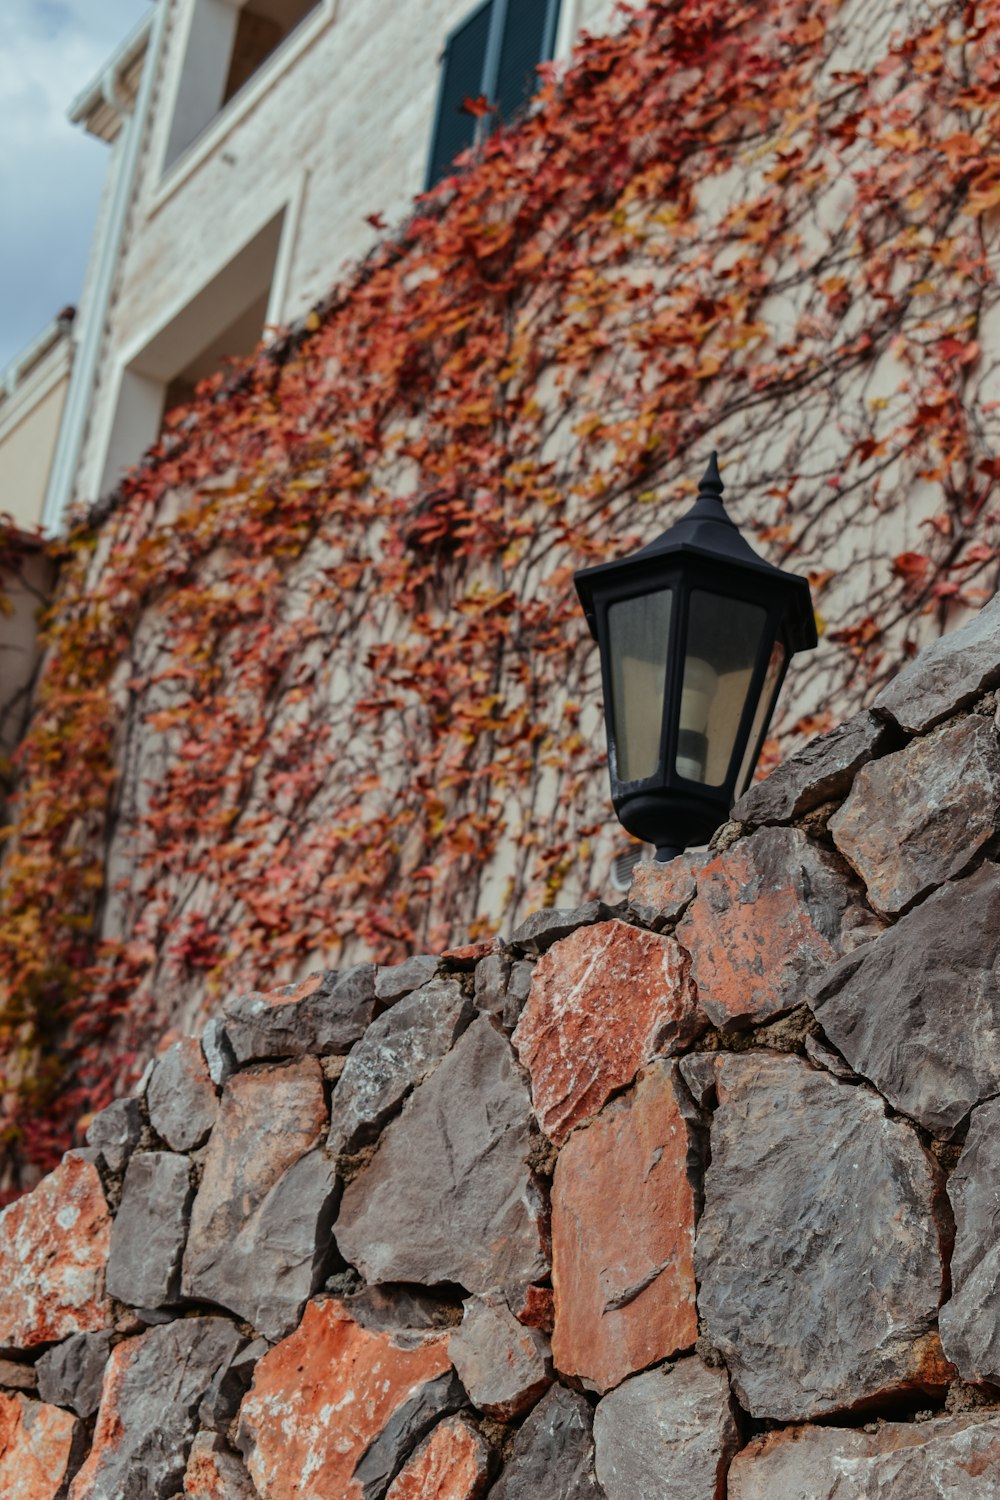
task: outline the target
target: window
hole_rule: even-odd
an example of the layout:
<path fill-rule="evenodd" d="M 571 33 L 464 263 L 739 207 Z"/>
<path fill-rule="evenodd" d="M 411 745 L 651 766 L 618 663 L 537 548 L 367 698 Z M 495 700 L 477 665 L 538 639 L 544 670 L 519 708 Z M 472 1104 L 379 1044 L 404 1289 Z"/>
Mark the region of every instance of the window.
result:
<path fill-rule="evenodd" d="M 445 47 L 426 186 L 431 187 L 447 173 L 455 157 L 499 122 L 509 120 L 536 90 L 536 64 L 552 56 L 560 0 L 486 0 L 450 34 Z M 489 116 L 478 119 L 463 108 L 465 99 L 485 96 L 495 108 Z"/>
<path fill-rule="evenodd" d="M 230 0 L 197 0 L 193 13 L 164 161 L 165 170 L 187 149 L 304 18 L 318 7 L 320 0 L 244 0 L 243 5 Z"/>

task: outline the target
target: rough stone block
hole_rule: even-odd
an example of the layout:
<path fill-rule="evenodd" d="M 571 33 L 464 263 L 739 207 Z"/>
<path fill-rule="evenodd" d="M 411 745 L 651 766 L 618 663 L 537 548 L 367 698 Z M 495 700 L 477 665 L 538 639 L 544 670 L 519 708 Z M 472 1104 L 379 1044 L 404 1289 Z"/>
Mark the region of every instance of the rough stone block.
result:
<path fill-rule="evenodd" d="M 328 1149 L 334 1153 L 350 1152 L 377 1138 L 380 1129 L 396 1110 L 404 1097 L 431 1073 L 475 1014 L 456 980 L 443 979 L 430 982 L 410 993 L 372 1023 L 348 1057 L 332 1098 Z"/>
<path fill-rule="evenodd" d="M 600 900 L 594 900 L 572 909 L 543 908 L 530 914 L 514 931 L 510 940 L 512 945 L 535 957 L 543 953 L 555 942 L 567 937 L 578 928 L 613 917 L 618 913 Z"/>
<path fill-rule="evenodd" d="M 873 709 L 878 716 L 892 721 L 907 733 L 922 733 L 971 703 L 987 690 L 1000 684 L 1000 598 L 995 597 L 971 620 L 959 629 L 929 645 L 893 678 L 874 700 Z"/>
<path fill-rule="evenodd" d="M 529 960 L 517 960 L 512 963 L 505 994 L 502 1016 L 502 1023 L 507 1031 L 512 1031 L 516 1026 L 530 994 L 535 966 L 534 962 Z"/>
<path fill-rule="evenodd" d="M 968 1136 L 958 1164 L 947 1185 L 954 1212 L 956 1235 L 951 1265 L 952 1297 L 940 1312 L 940 1329 L 944 1351 L 966 1381 L 1000 1385 L 1000 1324 L 997 1317 L 997 1294 L 1000 1278 L 1000 1100 L 992 1099 L 973 1111 Z"/>
<path fill-rule="evenodd" d="M 56 1406 L 32 1401 L 19 1393 L 9 1395 L 0 1392 L 0 1493 L 9 1500 L 64 1500 L 66 1486 L 76 1467 L 85 1445 L 84 1427 L 74 1416 Z"/>
<path fill-rule="evenodd" d="M 692 1110 L 674 1064 L 653 1063 L 630 1093 L 612 1102 L 585 1130 L 573 1134 L 558 1157 L 552 1192 L 553 1282 L 555 1298 L 554 1360 L 558 1371 L 580 1377 L 589 1388 L 603 1392 L 629 1375 L 692 1345 L 698 1335 L 693 1262 L 697 1152 L 687 1116 Z"/>
<path fill-rule="evenodd" d="M 202 1180 L 193 1206 L 182 1280 L 184 1296 L 215 1302 L 243 1316 L 268 1337 L 280 1337 L 293 1324 L 306 1298 L 320 1281 L 337 1187 L 333 1166 L 316 1147 L 325 1131 L 327 1116 L 321 1070 L 316 1059 L 308 1058 L 285 1065 L 250 1068 L 232 1077 L 223 1094 L 219 1119 L 208 1146 Z"/>
<path fill-rule="evenodd" d="M 416 1451 L 392 1483 L 386 1495 L 386 1500 L 477 1500 L 484 1494 L 490 1472 L 490 1450 L 481 1435 L 467 1422 L 457 1415 L 443 1420 Z"/>
<path fill-rule="evenodd" d="M 185 1037 L 174 1044 L 158 1059 L 147 1088 L 147 1105 L 152 1126 L 173 1151 L 182 1152 L 192 1150 L 203 1144 L 214 1126 L 218 1111 L 218 1100 L 201 1043 L 193 1037 Z"/>
<path fill-rule="evenodd" d="M 94 1117 L 86 1131 L 87 1144 L 100 1150 L 109 1169 L 114 1173 L 122 1172 L 140 1138 L 143 1124 L 139 1101 L 135 1098 L 118 1099 Z"/>
<path fill-rule="evenodd" d="M 199 1407 L 199 1418 L 204 1427 L 219 1433 L 227 1433 L 243 1398 L 249 1388 L 257 1362 L 268 1352 L 271 1346 L 266 1339 L 259 1338 L 245 1343 L 237 1349 L 232 1358 L 220 1366 Z"/>
<path fill-rule="evenodd" d="M 699 874 L 698 894 L 676 931 L 676 939 L 691 956 L 691 973 L 701 1006 L 715 1025 L 725 1030 L 765 1021 L 803 1002 L 810 982 L 823 975 L 832 962 L 874 928 L 875 921 L 836 857 L 810 840 L 799 829 L 764 828 L 709 862 Z"/>
<path fill-rule="evenodd" d="M 952 1376 L 935 1329 L 942 1285 L 944 1228 L 940 1215 L 941 1174 L 935 1161 L 906 1122 L 887 1118 L 883 1102 L 866 1089 L 841 1083 L 795 1057 L 759 1052 L 725 1057 L 718 1066 L 718 1104 L 711 1127 L 711 1157 L 696 1245 L 699 1303 L 705 1334 L 726 1360 L 739 1401 L 753 1416 L 795 1421 L 849 1410 L 864 1402 L 910 1393 L 940 1390 Z"/>
<path fill-rule="evenodd" d="M 474 1406 L 487 1415 L 502 1421 L 512 1420 L 530 1408 L 551 1384 L 551 1357 L 548 1341 L 536 1330 L 522 1324 L 513 1314 L 502 1291 L 497 1289 L 465 1300 L 462 1324 L 451 1336 L 449 1346 L 451 1360 Z"/>
<path fill-rule="evenodd" d="M 96 1166 L 71 1153 L 27 1195 L 0 1212 L 0 1350 L 28 1350 L 78 1333 L 99 1330 L 110 1322 L 110 1305 L 105 1294 L 105 1270 L 110 1246 L 111 1218 Z"/>
<path fill-rule="evenodd" d="M 345 1054 L 361 1036 L 376 1013 L 375 967 L 365 963 L 342 973 L 335 971 L 317 972 L 298 985 L 285 986 L 265 993 L 253 992 L 228 1000 L 223 1006 L 227 1034 L 239 1064 L 255 1059 Z"/>
<path fill-rule="evenodd" d="M 910 1423 L 883 1423 L 874 1430 L 859 1431 L 825 1427 L 792 1427 L 755 1439 L 735 1458 L 729 1473 L 728 1500 L 866 1500 L 983 1500 L 1000 1492 L 1000 1418 L 993 1414 L 982 1417 L 967 1415 Z"/>
<path fill-rule="evenodd" d="M 125 1176 L 120 1207 L 113 1226 L 107 1272 L 108 1294 L 133 1307 L 156 1308 L 176 1300 L 180 1287 L 181 1266 L 193 1194 L 187 1157 L 166 1152 L 148 1152 L 132 1157 Z"/>
<path fill-rule="evenodd" d="M 557 1145 L 565 1141 L 572 1129 L 595 1115 L 612 1093 L 630 1083 L 644 1063 L 656 1055 L 683 1049 L 709 1026 L 689 978 L 689 959 L 677 942 L 613 920 L 581 929 L 550 947 L 535 968 L 531 992 L 512 1039 L 520 1061 L 530 1074 L 534 1111 L 543 1130 Z"/>
<path fill-rule="evenodd" d="M 440 971 L 441 961 L 437 955 L 427 954 L 413 955 L 394 965 L 378 967 L 375 973 L 375 996 L 384 1005 L 391 1005 L 404 996 L 434 980 Z"/>
<path fill-rule="evenodd" d="M 883 915 L 896 915 L 932 889 L 962 872 L 995 835 L 1000 807 L 1000 748 L 995 727 L 991 719 L 973 716 L 946 725 L 895 754 L 889 755 L 860 771 L 850 797 L 828 826 L 838 848 L 866 884 L 870 903 Z"/>
<path fill-rule="evenodd" d="M 516 1435 L 505 1470 L 490 1492 L 490 1500 L 605 1500 L 594 1471 L 593 1417 L 590 1406 L 581 1395 L 558 1385 L 551 1388 L 529 1415 Z"/>
<path fill-rule="evenodd" d="M 124 1341 L 113 1350 L 107 1367 L 91 1452 L 71 1485 L 69 1500 L 166 1500 L 177 1492 L 183 1482 L 187 1457 L 197 1429 L 197 1408 L 219 1365 L 229 1358 L 241 1339 L 237 1329 L 226 1319 L 209 1317 L 180 1320 Z"/>
<path fill-rule="evenodd" d="M 594 1417 L 596 1471 L 607 1500 L 712 1500 L 725 1493 L 725 1476 L 739 1440 L 725 1371 L 706 1368 L 697 1358 L 690 1358 L 631 1378 L 599 1401 Z"/>
<path fill-rule="evenodd" d="M 986 864 L 971 876 L 943 887 L 874 940 L 843 958 L 813 986 L 812 1007 L 827 1037 L 855 1071 L 871 1081 L 896 1109 L 901 1110 L 935 1133 L 951 1134 L 974 1105 L 1000 1091 L 1000 869 Z"/>
<path fill-rule="evenodd" d="M 188 1460 L 184 1477 L 184 1500 L 258 1500 L 258 1494 L 242 1461 L 229 1447 L 222 1437 L 213 1432 L 202 1432 L 195 1437 Z"/>
<path fill-rule="evenodd" d="M 662 863 L 653 858 L 645 859 L 636 865 L 628 892 L 628 907 L 631 913 L 648 928 L 658 931 L 681 916 L 696 894 L 697 875 L 711 856 L 703 852 L 681 854 L 670 860 Z"/>
<path fill-rule="evenodd" d="M 422 1385 L 405 1403 L 394 1411 L 382 1429 L 369 1445 L 354 1469 L 353 1480 L 360 1487 L 363 1500 L 383 1500 L 388 1486 L 416 1446 L 432 1429 L 440 1419 L 456 1412 L 466 1405 L 466 1395 L 454 1371 L 448 1371 Z"/>
<path fill-rule="evenodd" d="M 110 1353 L 110 1329 L 99 1332 L 75 1335 L 52 1348 L 40 1357 L 36 1364 L 39 1394 L 44 1401 L 71 1408 L 80 1418 L 89 1418 L 98 1409 L 104 1372 Z"/>
<path fill-rule="evenodd" d="M 511 962 L 508 956 L 501 952 L 492 952 L 476 965 L 474 981 L 475 1008 L 500 1020 L 503 1015 L 507 985 L 511 970 Z"/>
<path fill-rule="evenodd" d="M 343 1500 L 363 1500 L 364 1488 L 354 1475 L 359 1462 L 396 1413 L 418 1395 L 424 1386 L 450 1373 L 445 1331 L 397 1337 L 360 1328 L 337 1300 L 308 1304 L 299 1327 L 259 1362 L 252 1387 L 240 1409 L 238 1443 L 254 1483 L 267 1500 L 302 1500 L 301 1474 L 308 1473 L 313 1493 Z"/>
<path fill-rule="evenodd" d="M 372 1162 L 345 1188 L 335 1235 L 342 1255 L 371 1282 L 400 1281 L 431 1285 L 451 1280 L 469 1292 L 516 1287 L 543 1279 L 548 1273 L 543 1202 L 528 1166 L 530 1101 L 507 1042 L 484 1015 L 472 1023 L 431 1076 L 410 1095 L 400 1116 L 387 1127 Z"/>
<path fill-rule="evenodd" d="M 236 1070 L 237 1066 L 236 1058 L 225 1027 L 222 1017 L 215 1016 L 207 1023 L 201 1037 L 202 1048 L 212 1083 L 218 1089 L 222 1089 Z"/>
<path fill-rule="evenodd" d="M 0 1389 L 34 1392 L 38 1386 L 37 1367 L 6 1358 L 0 1358 Z"/>
<path fill-rule="evenodd" d="M 891 746 L 894 737 L 889 726 L 868 710 L 864 710 L 844 723 L 813 740 L 760 781 L 753 784 L 734 805 L 731 816 L 735 821 L 752 826 L 789 823 L 824 803 L 841 799 L 847 794 L 858 771 Z"/>

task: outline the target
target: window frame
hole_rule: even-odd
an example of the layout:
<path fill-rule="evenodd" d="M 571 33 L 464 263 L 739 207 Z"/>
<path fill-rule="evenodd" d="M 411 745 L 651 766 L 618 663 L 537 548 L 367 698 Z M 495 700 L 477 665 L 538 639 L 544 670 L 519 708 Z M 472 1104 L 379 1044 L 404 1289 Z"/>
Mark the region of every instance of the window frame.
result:
<path fill-rule="evenodd" d="M 435 179 L 433 173 L 437 142 L 445 107 L 444 85 L 446 64 L 455 39 L 476 16 L 486 9 L 492 10 L 479 85 L 478 94 L 492 100 L 492 92 L 496 85 L 508 13 L 508 0 L 481 0 L 480 4 L 473 6 L 448 32 L 438 60 L 438 86 L 423 191 L 427 192 L 451 172 L 447 170 Z M 562 0 L 544 0 L 546 8 L 542 47 L 538 63 L 551 60 L 554 55 Z M 471 146 L 479 145 L 498 125 L 490 116 L 475 121 Z"/>

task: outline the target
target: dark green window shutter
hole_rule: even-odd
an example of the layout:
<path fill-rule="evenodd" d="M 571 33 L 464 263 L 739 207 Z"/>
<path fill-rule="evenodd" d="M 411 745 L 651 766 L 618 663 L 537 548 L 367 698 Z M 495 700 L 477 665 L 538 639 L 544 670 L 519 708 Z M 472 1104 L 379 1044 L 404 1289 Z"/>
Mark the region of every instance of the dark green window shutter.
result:
<path fill-rule="evenodd" d="M 486 92 L 484 72 L 494 0 L 487 0 L 451 34 L 446 44 L 427 182 L 428 188 L 446 174 L 455 156 L 474 142 L 478 122 L 475 117 L 462 109 L 463 101 Z"/>
<path fill-rule="evenodd" d="M 490 99 L 497 104 L 500 119 L 507 122 L 537 90 L 536 65 L 542 60 L 551 56 L 554 42 L 556 0 L 507 0 L 506 13 L 500 45 L 495 85 L 489 92 Z"/>

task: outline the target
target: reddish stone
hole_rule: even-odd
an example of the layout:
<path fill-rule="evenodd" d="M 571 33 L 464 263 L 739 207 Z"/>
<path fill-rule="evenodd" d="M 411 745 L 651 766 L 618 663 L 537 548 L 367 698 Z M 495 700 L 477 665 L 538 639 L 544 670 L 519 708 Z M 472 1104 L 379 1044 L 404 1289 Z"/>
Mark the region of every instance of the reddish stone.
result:
<path fill-rule="evenodd" d="M 13 1500 L 55 1500 L 64 1493 L 64 1485 L 77 1457 L 83 1438 L 83 1427 L 72 1414 L 58 1407 L 31 1401 L 19 1394 L 0 1394 L 0 1494 Z"/>
<path fill-rule="evenodd" d="M 356 1323 L 339 1301 L 309 1302 L 298 1328 L 257 1363 L 252 1388 L 241 1404 L 238 1442 L 257 1488 L 271 1500 L 303 1500 L 302 1476 L 309 1475 L 309 1494 L 337 1496 L 339 1500 L 362 1500 L 363 1485 L 353 1476 L 359 1460 L 396 1412 L 427 1383 L 448 1371 L 447 1330 L 397 1336 L 371 1331 Z"/>
<path fill-rule="evenodd" d="M 690 1136 L 685 1115 L 685 1091 L 673 1065 L 660 1062 L 643 1074 L 632 1092 L 609 1105 L 587 1129 L 574 1133 L 559 1155 L 552 1192 L 553 1276 L 556 1318 L 552 1346 L 556 1369 L 580 1377 L 589 1388 L 604 1392 L 629 1375 L 692 1345 L 697 1337 L 694 1267 L 695 1198 L 689 1171 Z"/>
<path fill-rule="evenodd" d="M 462 1417 L 451 1417 L 440 1423 L 400 1472 L 388 1490 L 385 1500 L 477 1500 L 484 1492 L 489 1476 L 489 1449 L 480 1434 Z"/>
<path fill-rule="evenodd" d="M 452 948 L 444 952 L 441 956 L 441 961 L 450 965 L 454 968 L 467 969 L 474 968 L 477 962 L 495 952 L 498 946 L 495 938 L 483 941 L 471 943 Z"/>
<path fill-rule="evenodd" d="M 614 1091 L 630 1083 L 642 1065 L 656 1054 L 682 1049 L 708 1028 L 688 976 L 688 957 L 671 938 L 657 936 L 615 920 L 578 930 L 549 949 L 537 963 L 528 1000 L 512 1039 L 521 1063 L 530 1073 L 534 1111 L 543 1129 L 557 1145 L 565 1141 L 572 1128 L 593 1117 Z"/>
<path fill-rule="evenodd" d="M 879 928 L 838 860 L 795 828 L 768 827 L 741 841 L 706 865 L 698 876 L 698 895 L 676 930 L 677 940 L 691 957 L 691 974 L 700 1004 L 715 1025 L 727 1029 L 761 1022 L 803 1002 L 808 983 L 816 979 L 857 940 L 874 935 Z"/>
<path fill-rule="evenodd" d="M 648 927 L 658 930 L 669 921 L 677 919 L 695 896 L 698 873 L 708 860 L 708 855 L 701 852 L 681 855 L 662 863 L 654 859 L 645 859 L 635 867 L 628 893 L 629 910 Z"/>
<path fill-rule="evenodd" d="M 516 1297 L 510 1300 L 511 1308 L 518 1320 L 527 1326 L 551 1334 L 554 1324 L 554 1302 L 553 1293 L 550 1287 L 530 1285 L 522 1289 L 519 1301 Z"/>
<path fill-rule="evenodd" d="M 111 1219 L 96 1166 L 71 1152 L 28 1196 L 10 1205 L 0 1216 L 0 1348 L 28 1349 L 78 1333 L 102 1329 L 110 1320 L 110 1306 L 103 1286 L 110 1245 Z"/>

